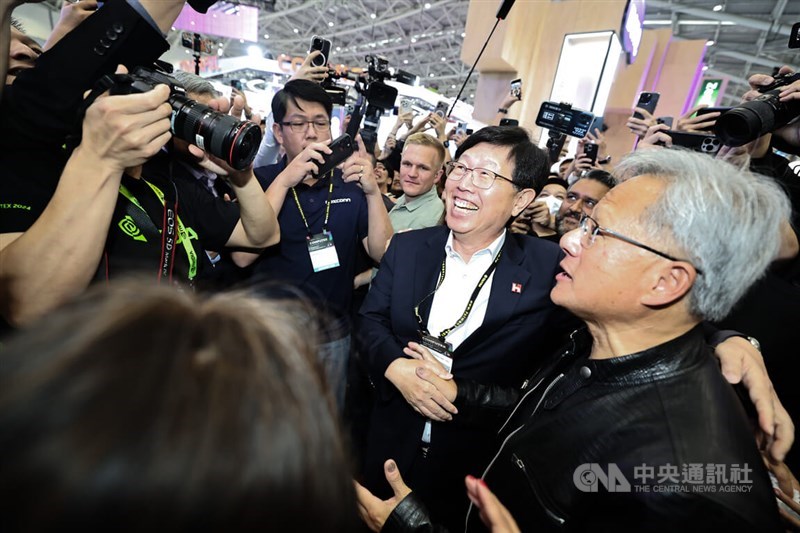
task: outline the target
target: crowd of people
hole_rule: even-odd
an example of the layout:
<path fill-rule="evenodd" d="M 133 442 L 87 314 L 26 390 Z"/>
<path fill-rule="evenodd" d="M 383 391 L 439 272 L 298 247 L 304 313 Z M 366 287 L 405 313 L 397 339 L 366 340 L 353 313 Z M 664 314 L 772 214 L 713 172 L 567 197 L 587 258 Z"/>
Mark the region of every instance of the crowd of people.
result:
<path fill-rule="evenodd" d="M 785 154 L 800 154 L 800 121 L 714 155 L 673 148 L 667 127 L 645 109 L 635 108 L 627 126 L 639 139 L 635 150 L 613 164 L 606 151 L 606 132 L 596 129 L 578 141 L 575 155 L 553 159 L 533 141 L 525 126 L 498 125 L 523 94 L 504 95 L 494 123 L 467 135 L 438 113 L 399 112 L 387 139 L 373 148 L 356 135 L 354 153 L 330 171 L 320 172 L 331 150 L 334 103 L 320 83 L 328 76 L 313 52 L 274 97 L 263 122 L 240 91 L 223 99 L 209 81 L 180 71 L 173 76 L 188 99 L 263 128 L 255 161 L 245 169 L 175 135 L 172 88 L 161 84 L 131 95 L 102 90 L 168 50 L 166 36 L 186 0 L 122 0 L 66 2 L 52 35 L 41 48 L 9 14 L 18 0 L 0 0 L 8 51 L 0 41 L 3 84 L 0 117 L 0 427 L 2 530 L 27 531 L 104 527 L 126 530 L 191 529 L 306 531 L 540 531 L 717 529 L 758 532 L 800 528 L 800 460 L 791 447 L 800 400 L 793 374 L 793 318 L 800 315 L 800 182 Z M 674 132 L 707 128 L 720 115 L 690 112 L 676 121 Z M 745 101 L 751 100 L 781 72 L 753 76 Z M 785 102 L 800 99 L 800 80 L 780 93 Z"/>

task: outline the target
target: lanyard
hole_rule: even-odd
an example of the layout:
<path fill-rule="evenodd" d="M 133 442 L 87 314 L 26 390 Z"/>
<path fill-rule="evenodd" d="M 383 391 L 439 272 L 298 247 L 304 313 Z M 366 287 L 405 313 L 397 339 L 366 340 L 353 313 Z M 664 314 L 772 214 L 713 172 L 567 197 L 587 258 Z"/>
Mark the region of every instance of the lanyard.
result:
<path fill-rule="evenodd" d="M 197 255 L 191 243 L 183 223 L 177 213 L 177 191 L 172 183 L 175 194 L 175 200 L 168 205 L 164 193 L 157 187 L 148 181 L 144 180 L 147 185 L 151 188 L 164 206 L 164 215 L 162 235 L 162 255 L 159 270 L 159 283 L 162 277 L 166 277 L 171 280 L 172 268 L 174 261 L 174 241 L 176 220 L 180 238 L 187 255 L 189 263 L 189 280 L 193 280 L 197 272 Z M 147 214 L 146 210 L 124 185 L 120 185 L 119 191 L 122 195 Z"/>
<path fill-rule="evenodd" d="M 441 331 L 438 337 L 444 342 L 447 336 L 454 330 L 462 325 L 467 319 L 482 288 L 493 272 L 496 268 L 503 251 L 500 250 L 489 267 L 480 279 L 477 285 L 473 291 L 464 311 L 458 320 L 451 327 Z M 441 287 L 446 275 L 446 257 L 442 263 L 439 279 L 434 290 L 424 297 L 414 308 L 415 315 L 422 333 L 429 336 L 428 328 L 424 325 L 421 317 L 419 313 L 419 308 L 425 300 L 434 295 L 436 291 Z"/>
<path fill-rule="evenodd" d="M 329 186 L 328 197 L 326 201 L 326 208 L 325 217 L 323 225 L 323 233 L 328 233 L 328 225 L 333 188 L 333 171 L 331 171 L 328 176 L 330 180 Z M 311 240 L 312 233 L 306 217 L 300 203 L 294 186 L 291 189 L 296 204 L 307 231 L 307 239 Z"/>

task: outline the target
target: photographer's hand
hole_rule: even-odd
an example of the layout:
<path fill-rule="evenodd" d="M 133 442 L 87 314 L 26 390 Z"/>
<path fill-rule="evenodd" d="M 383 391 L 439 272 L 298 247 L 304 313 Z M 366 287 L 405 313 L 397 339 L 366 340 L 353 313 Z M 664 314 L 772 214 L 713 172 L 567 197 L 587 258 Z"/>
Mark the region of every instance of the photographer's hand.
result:
<path fill-rule="evenodd" d="M 342 177 L 344 182 L 356 182 L 366 195 L 380 194 L 380 189 L 378 185 L 371 159 L 368 155 L 359 134 L 356 138 L 358 150 L 351 155 L 342 165 Z"/>
<path fill-rule="evenodd" d="M 432 114 L 429 119 L 431 127 L 436 131 L 438 140 L 443 143 L 447 138 L 445 130 L 447 119 L 437 114 Z"/>
<path fill-rule="evenodd" d="M 648 128 L 645 136 L 637 145 L 637 149 L 647 149 L 662 148 L 663 146 L 670 147 L 672 146 L 672 138 L 665 132 L 669 130 L 669 126 L 665 124 L 656 124 Z"/>
<path fill-rule="evenodd" d="M 296 156 L 276 178 L 275 182 L 278 182 L 287 189 L 296 185 L 316 173 L 324 162 L 324 154 L 328 154 L 333 153 L 329 147 L 331 140 L 322 141 L 309 144 L 301 153 Z"/>
<path fill-rule="evenodd" d="M 323 54 L 318 49 L 308 54 L 300 68 L 291 76 L 290 81 L 300 79 L 308 80 L 316 83 L 320 83 L 328 77 L 328 65 L 318 66 L 314 66 L 312 63 L 313 59 Z"/>

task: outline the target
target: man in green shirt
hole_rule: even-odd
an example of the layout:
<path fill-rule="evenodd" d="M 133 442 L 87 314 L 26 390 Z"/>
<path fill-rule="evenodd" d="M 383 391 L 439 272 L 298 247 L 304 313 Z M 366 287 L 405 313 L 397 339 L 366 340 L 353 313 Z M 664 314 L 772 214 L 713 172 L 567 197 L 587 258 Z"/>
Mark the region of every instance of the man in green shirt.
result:
<path fill-rule="evenodd" d="M 413 229 L 419 229 L 434 226 L 439 223 L 444 211 L 444 205 L 437 192 L 436 186 L 443 174 L 443 164 L 445 157 L 445 148 L 437 139 L 425 133 L 414 133 L 406 139 L 401 158 L 400 179 L 404 194 L 398 199 L 389 216 L 395 233 Z"/>

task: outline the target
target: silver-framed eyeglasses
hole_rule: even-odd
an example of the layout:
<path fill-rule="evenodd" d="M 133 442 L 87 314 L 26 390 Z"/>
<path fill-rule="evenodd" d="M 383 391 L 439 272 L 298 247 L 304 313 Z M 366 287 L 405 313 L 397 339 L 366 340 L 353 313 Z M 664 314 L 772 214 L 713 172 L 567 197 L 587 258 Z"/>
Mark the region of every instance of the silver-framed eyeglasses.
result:
<path fill-rule="evenodd" d="M 660 251 L 624 235 L 599 225 L 596 220 L 589 215 L 583 214 L 580 221 L 581 241 L 581 245 L 587 249 L 593 245 L 598 234 L 602 234 L 616 238 L 622 241 L 640 248 L 672 261 L 684 262 L 692 264 L 698 274 L 703 274 L 702 270 L 693 265 L 690 260 L 681 259 Z"/>
<path fill-rule="evenodd" d="M 324 118 L 314 118 L 316 119 L 308 120 L 294 119 L 290 121 L 281 122 L 280 124 L 284 126 L 289 126 L 294 133 L 303 133 L 306 131 L 308 124 L 312 124 L 316 131 L 325 131 L 329 129 L 331 124 L 331 120 Z"/>
<path fill-rule="evenodd" d="M 472 182 L 477 188 L 484 189 L 490 189 L 498 177 L 505 180 L 516 186 L 512 179 L 508 178 L 490 170 L 482 168 L 470 168 L 462 163 L 455 161 L 451 161 L 446 164 L 447 174 L 447 178 L 456 181 L 461 181 L 468 173 L 472 173 Z"/>

